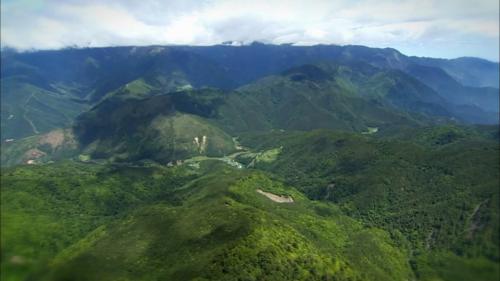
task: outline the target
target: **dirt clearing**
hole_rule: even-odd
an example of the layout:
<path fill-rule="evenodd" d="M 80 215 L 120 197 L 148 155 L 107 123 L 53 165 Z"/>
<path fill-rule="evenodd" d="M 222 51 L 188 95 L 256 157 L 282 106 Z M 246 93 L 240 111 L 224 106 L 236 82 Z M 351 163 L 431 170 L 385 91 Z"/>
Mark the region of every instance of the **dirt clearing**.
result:
<path fill-rule="evenodd" d="M 278 203 L 293 203 L 294 201 L 292 197 L 288 196 L 282 196 L 267 192 L 264 191 L 260 189 L 257 189 L 256 191 L 261 194 L 267 197 L 271 200 Z"/>

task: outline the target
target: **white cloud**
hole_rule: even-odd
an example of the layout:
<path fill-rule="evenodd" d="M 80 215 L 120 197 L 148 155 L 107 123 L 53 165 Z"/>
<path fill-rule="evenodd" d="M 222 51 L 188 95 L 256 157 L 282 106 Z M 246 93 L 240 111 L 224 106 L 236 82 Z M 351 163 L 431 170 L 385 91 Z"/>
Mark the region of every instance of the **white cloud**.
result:
<path fill-rule="evenodd" d="M 458 47 L 452 55 L 474 55 L 498 60 L 499 9 L 497 0 L 470 1 L 466 0 L 362 0 L 353 1 L 289 0 L 251 0 L 211 0 L 207 1 L 181 0 L 170 1 L 148 0 L 101 1 L 95 0 L 2 0 L 1 5 L 1 19 L 2 45 L 23 49 L 38 48 L 58 48 L 70 45 L 87 46 L 175 44 L 209 45 L 231 40 L 248 42 L 256 40 L 273 43 L 286 43 L 311 44 L 322 43 L 345 44 L 359 44 L 380 47 L 400 47 L 411 54 L 427 55 L 424 46 L 439 56 L 451 56 L 445 45 L 452 45 Z"/>

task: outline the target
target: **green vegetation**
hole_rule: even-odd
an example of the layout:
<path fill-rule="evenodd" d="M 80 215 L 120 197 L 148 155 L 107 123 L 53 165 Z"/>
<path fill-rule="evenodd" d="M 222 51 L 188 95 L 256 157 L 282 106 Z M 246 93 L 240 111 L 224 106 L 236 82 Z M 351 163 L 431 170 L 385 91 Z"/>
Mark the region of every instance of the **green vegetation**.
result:
<path fill-rule="evenodd" d="M 111 98 L 115 98 L 117 97 L 123 99 L 139 99 L 144 98 L 157 93 L 157 89 L 144 81 L 141 77 L 140 79 L 135 80 L 128 83 L 116 90 L 112 91 L 106 95 L 103 99 Z"/>
<path fill-rule="evenodd" d="M 463 281 L 472 280 L 493 280 L 499 276 L 500 276 L 500 268 L 498 263 L 484 258 L 478 258 L 472 259 L 464 257 L 460 257 L 454 254 L 447 252 L 436 252 L 420 256 L 417 260 L 418 266 L 417 274 L 421 280 L 434 280 L 438 281 L 451 280 Z"/>
<path fill-rule="evenodd" d="M 229 50 L 229 46 L 116 48 L 2 54 L 1 233 L 1 280 L 207 280 L 300 280 L 491 281 L 500 279 L 500 195 L 499 126 L 466 126 L 458 122 L 497 123 L 494 106 L 499 93 L 492 88 L 463 87 L 446 72 L 470 81 L 474 77 L 460 66 L 460 72 L 449 62 L 405 57 L 393 49 L 371 49 L 358 46 L 272 47 L 256 44 Z M 492 80 L 486 77 L 480 84 L 490 85 Z M 252 55 L 235 56 L 242 50 Z"/>
<path fill-rule="evenodd" d="M 93 158 L 106 158 L 112 161 L 133 161 L 149 159 L 163 163 L 184 159 L 199 155 L 216 156 L 222 156 L 231 152 L 235 149 L 232 138 L 203 116 L 209 115 L 212 101 L 210 90 L 198 93 L 203 97 L 197 98 L 195 103 L 188 92 L 182 92 L 165 95 L 161 95 L 139 100 L 123 99 L 118 96 L 107 99 L 92 110 L 80 116 L 74 130 L 79 140 L 84 153 L 89 155 Z"/>
<path fill-rule="evenodd" d="M 17 139 L 41 133 L 44 133 L 57 128 L 66 127 L 70 125 L 76 116 L 86 109 L 86 106 L 70 94 L 60 93 L 53 89 L 50 91 L 30 83 L 21 77 L 10 77 L 1 79 L 1 121 L 2 143 L 7 139 Z"/>
<path fill-rule="evenodd" d="M 20 164 L 25 164 L 31 161 L 37 164 L 63 159 L 75 156 L 78 152 L 79 146 L 77 141 L 71 130 L 55 129 L 45 134 L 37 135 L 9 142 L 5 142 L 1 144 L 1 162 L 2 166 L 12 166 Z"/>
<path fill-rule="evenodd" d="M 499 201 L 498 183 L 499 179 L 498 142 L 492 138 L 469 128 L 449 127 L 440 127 L 413 132 L 412 140 L 391 139 L 324 131 L 316 131 L 308 133 L 290 132 L 275 132 L 266 137 L 261 134 L 254 135 L 250 134 L 241 138 L 242 145 L 264 148 L 279 145 L 284 147 L 276 161 L 255 166 L 278 174 L 288 183 L 298 188 L 311 198 L 336 202 L 344 212 L 368 225 L 383 228 L 397 237 L 402 235 L 412 246 L 413 252 L 412 263 L 417 273 L 421 267 L 433 267 L 445 260 L 450 268 L 460 267 L 465 275 L 480 269 L 489 272 L 485 280 L 498 279 L 499 239 L 498 227 Z M 454 280 L 446 270 L 453 270 L 444 268 L 428 274 L 447 280 Z M 449 251 L 447 255 L 426 254 L 435 251 Z M 426 257 L 435 257 L 428 262 Z"/>
<path fill-rule="evenodd" d="M 263 152 L 258 155 L 257 154 L 256 161 L 259 162 L 272 162 L 276 160 L 282 149 L 282 147 L 279 148 L 271 149 Z"/>
<path fill-rule="evenodd" d="M 2 180 L 2 213 L 7 215 L 2 221 L 2 280 L 12 280 L 28 275 L 39 280 L 117 280 L 233 280 L 244 275 L 249 280 L 323 280 L 327 278 L 338 280 L 405 280 L 413 276 L 405 250 L 398 248 L 385 231 L 365 227 L 344 215 L 333 205 L 310 201 L 298 192 L 256 171 L 235 170 L 217 162 L 204 161 L 200 170 L 191 170 L 188 165 L 171 168 L 152 167 L 134 168 L 101 166 L 93 164 L 64 163 L 40 166 L 28 166 L 4 170 Z M 260 188 L 279 194 L 285 193 L 292 196 L 296 202 L 283 207 L 256 192 Z M 365 259 L 367 252 L 382 259 Z"/>
<path fill-rule="evenodd" d="M 328 65 L 319 67 L 312 66 L 293 69 L 279 76 L 270 76 L 244 86 L 228 96 L 218 110 L 217 120 L 222 127 L 231 132 L 240 133 L 273 129 L 306 130 L 321 128 L 326 128 L 345 131 L 364 131 L 373 126 L 384 128 L 395 127 L 418 126 L 422 123 L 431 122 L 420 116 L 415 115 L 416 108 L 403 107 L 399 109 L 393 106 L 389 94 L 398 89 L 388 87 L 380 91 L 383 95 L 374 94 L 371 85 L 362 84 L 368 76 L 356 77 L 350 77 L 341 71 L 353 72 L 353 69 L 345 70 L 346 66 Z M 406 96 L 411 96 L 412 92 L 404 92 Z M 383 73 L 390 78 L 392 74 Z M 409 111 L 403 113 L 400 109 Z M 318 74 L 322 79 L 317 79 Z"/>
<path fill-rule="evenodd" d="M 2 280 L 22 280 L 28 273 L 43 270 L 51 260 L 63 250 L 88 235 L 96 235 L 94 230 L 103 225 L 117 220 L 125 213 L 147 202 L 152 202 L 161 198 L 175 202 L 175 198 L 169 195 L 174 187 L 180 186 L 193 177 L 192 173 L 176 169 L 136 168 L 120 168 L 103 166 L 92 164 L 78 164 L 71 162 L 64 162 L 57 165 L 26 166 L 2 171 L 1 185 L 2 238 Z"/>

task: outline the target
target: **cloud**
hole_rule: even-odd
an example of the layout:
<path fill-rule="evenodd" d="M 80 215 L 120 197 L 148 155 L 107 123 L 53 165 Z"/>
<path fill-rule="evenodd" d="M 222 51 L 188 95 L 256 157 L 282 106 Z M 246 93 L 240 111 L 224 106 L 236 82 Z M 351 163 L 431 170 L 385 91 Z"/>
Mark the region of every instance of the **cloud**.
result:
<path fill-rule="evenodd" d="M 44 49 L 59 48 L 71 45 L 90 46 L 173 44 L 209 45 L 232 40 L 250 42 L 255 40 L 273 43 L 319 44 L 358 44 L 379 47 L 394 47 L 412 55 L 431 55 L 443 57 L 470 55 L 498 60 L 499 20 L 498 0 L 406 0 L 398 1 L 388 0 L 324 1 L 320 0 L 296 1 L 292 0 L 274 1 L 213 0 L 209 1 L 179 0 L 166 1 L 152 0 L 133 1 L 61 0 L 2 0 L 1 5 L 1 45 L 23 49 Z M 455 46 L 452 52 L 448 46 Z"/>

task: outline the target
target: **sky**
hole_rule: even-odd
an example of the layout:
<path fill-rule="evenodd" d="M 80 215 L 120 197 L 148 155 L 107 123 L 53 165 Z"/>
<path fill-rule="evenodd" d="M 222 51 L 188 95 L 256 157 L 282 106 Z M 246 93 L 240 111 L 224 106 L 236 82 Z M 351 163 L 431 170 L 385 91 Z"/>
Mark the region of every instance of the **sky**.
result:
<path fill-rule="evenodd" d="M 56 49 L 66 47 L 89 47 L 135 45 L 212 45 L 227 41 L 236 41 L 246 43 L 257 41 L 276 44 L 289 43 L 300 45 L 329 44 L 345 45 L 350 44 L 378 47 L 392 47 L 408 55 L 449 58 L 473 56 L 499 61 L 499 0 L 331 0 L 327 1 L 317 0 L 269 0 L 265 1 L 255 0 L 139 0 L 108 1 L 86 0 L 2 0 L 0 4 L 1 14 L 1 46 L 23 50 L 40 49 Z"/>

